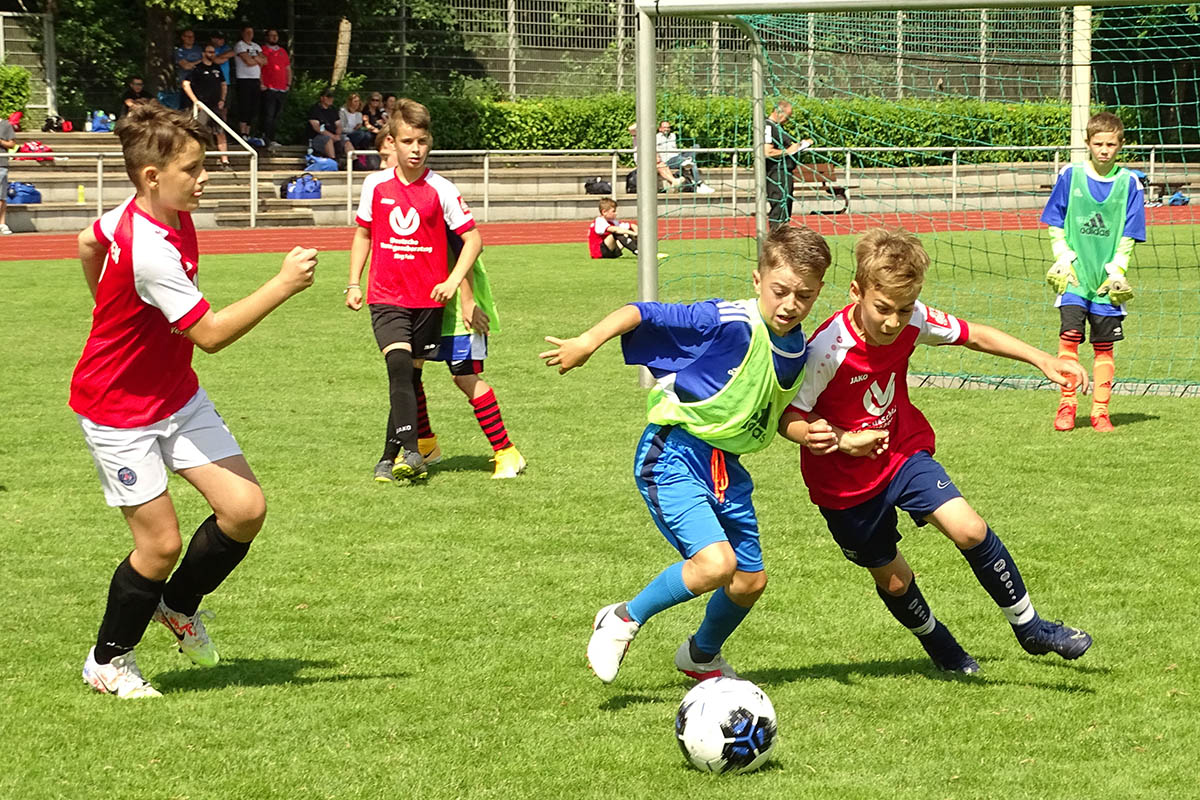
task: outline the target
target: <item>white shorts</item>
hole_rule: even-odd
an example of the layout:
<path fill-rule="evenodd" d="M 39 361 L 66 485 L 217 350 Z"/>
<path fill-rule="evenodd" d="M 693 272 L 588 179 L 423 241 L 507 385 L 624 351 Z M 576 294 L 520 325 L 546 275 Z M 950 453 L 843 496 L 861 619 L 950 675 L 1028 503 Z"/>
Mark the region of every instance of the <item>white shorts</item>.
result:
<path fill-rule="evenodd" d="M 239 446 L 202 387 L 179 411 L 160 421 L 147 426 L 131 428 L 115 428 L 97 424 L 77 414 L 88 447 L 95 463 L 107 504 L 114 507 L 128 507 L 143 504 L 161 495 L 167 488 L 167 468 L 172 471 L 199 466 L 242 453 Z"/>

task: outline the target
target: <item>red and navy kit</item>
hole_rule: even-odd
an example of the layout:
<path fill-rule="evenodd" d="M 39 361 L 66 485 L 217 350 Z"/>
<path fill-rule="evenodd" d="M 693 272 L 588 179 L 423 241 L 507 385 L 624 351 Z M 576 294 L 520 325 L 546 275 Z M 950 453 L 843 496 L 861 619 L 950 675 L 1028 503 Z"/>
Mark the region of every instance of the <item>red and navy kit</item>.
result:
<path fill-rule="evenodd" d="M 805 413 L 809 419 L 823 418 L 836 427 L 849 431 L 871 428 L 889 430 L 889 448 L 877 458 L 854 457 L 838 452 L 818 456 L 801 449 L 801 468 L 813 502 L 824 508 L 846 509 L 865 501 L 882 491 L 908 458 L 920 451 L 935 452 L 935 437 L 931 425 L 909 399 L 907 380 L 908 362 L 917 345 L 964 345 L 970 336 L 967 322 L 916 301 L 910 322 L 892 344 L 881 346 L 867 344 L 850 323 L 854 305 L 847 306 L 822 324 L 811 337 L 804 379 L 791 409 Z"/>
<path fill-rule="evenodd" d="M 188 212 L 179 212 L 179 229 L 168 227 L 140 210 L 132 197 L 97 220 L 92 227 L 96 239 L 108 248 L 97 288 L 91 332 L 72 378 L 69 405 L 75 412 L 100 425 L 119 428 L 141 427 L 162 420 L 181 409 L 200 388 L 191 364 L 194 345 L 182 332 L 201 319 L 210 307 L 196 286 L 199 256 L 194 226 Z"/>
<path fill-rule="evenodd" d="M 370 231 L 372 244 L 366 301 L 372 305 L 392 305 L 410 308 L 438 308 L 444 305 L 430 298 L 433 287 L 448 277 L 447 229 L 459 235 L 473 229 L 476 221 L 453 183 L 430 170 L 410 184 L 400 181 L 398 170 L 392 169 L 371 174 L 363 182 L 356 223 Z"/>

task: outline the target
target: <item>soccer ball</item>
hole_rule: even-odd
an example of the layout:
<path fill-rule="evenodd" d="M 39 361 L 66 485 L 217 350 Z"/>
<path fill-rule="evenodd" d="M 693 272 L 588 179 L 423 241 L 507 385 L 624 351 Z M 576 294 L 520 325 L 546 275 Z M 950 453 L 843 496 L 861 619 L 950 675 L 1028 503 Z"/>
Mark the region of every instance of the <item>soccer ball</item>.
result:
<path fill-rule="evenodd" d="M 675 727 L 676 738 L 686 760 L 698 770 L 719 773 L 748 772 L 758 769 L 769 759 L 778 741 L 777 721 L 772 703 L 763 691 L 750 681 L 724 677 L 716 677 L 702 681 L 686 694 L 676 714 Z"/>

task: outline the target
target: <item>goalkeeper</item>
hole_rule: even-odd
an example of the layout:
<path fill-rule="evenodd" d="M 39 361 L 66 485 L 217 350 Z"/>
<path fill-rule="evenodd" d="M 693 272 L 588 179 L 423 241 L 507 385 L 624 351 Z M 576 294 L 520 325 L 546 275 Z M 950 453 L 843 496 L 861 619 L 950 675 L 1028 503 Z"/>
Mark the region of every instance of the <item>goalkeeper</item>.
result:
<path fill-rule="evenodd" d="M 1058 295 L 1055 303 L 1061 314 L 1059 358 L 1076 361 L 1087 323 L 1094 354 L 1094 392 L 1090 421 L 1094 430 L 1107 432 L 1113 429 L 1108 409 L 1115 371 L 1114 344 L 1124 338 L 1125 303 L 1133 297 L 1134 292 L 1126 275 L 1134 243 L 1145 241 L 1144 191 L 1136 176 L 1116 164 L 1116 157 L 1124 143 L 1122 122 L 1114 114 L 1103 112 L 1090 117 L 1086 130 L 1089 161 L 1066 166 L 1060 173 L 1040 219 L 1048 226 L 1055 260 L 1047 274 L 1047 282 Z M 1063 387 L 1054 426 L 1057 431 L 1073 430 L 1078 400 L 1073 386 Z"/>

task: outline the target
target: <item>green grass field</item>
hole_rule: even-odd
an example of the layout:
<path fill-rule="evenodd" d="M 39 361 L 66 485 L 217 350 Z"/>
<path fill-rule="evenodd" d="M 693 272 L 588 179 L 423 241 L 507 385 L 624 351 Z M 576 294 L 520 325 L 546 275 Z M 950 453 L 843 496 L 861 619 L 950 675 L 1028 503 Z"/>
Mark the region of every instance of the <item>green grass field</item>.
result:
<path fill-rule="evenodd" d="M 107 508 L 66 397 L 70 373 L 87 334 L 90 302 L 77 264 L 68 261 L 0 263 L 0 399 L 6 423 L 0 431 L 0 646 L 5 666 L 0 699 L 0 798 L 697 798 L 1151 798 L 1196 796 L 1198 664 L 1194 541 L 1198 530 L 1196 399 L 1117 397 L 1112 435 L 1049 430 L 1056 399 L 1050 392 L 917 390 L 913 395 L 940 434 L 939 456 L 966 495 L 1006 540 L 1043 614 L 1088 628 L 1097 643 L 1078 663 L 1027 656 L 949 541 L 903 522 L 904 549 L 933 608 L 984 667 L 977 679 L 943 679 L 877 600 L 867 575 L 843 559 L 802 487 L 795 447 L 782 442 L 746 460 L 754 476 L 771 585 L 725 652 L 736 667 L 770 694 L 784 737 L 774 764 L 754 775 L 712 779 L 685 768 L 673 738 L 672 717 L 689 683 L 671 667 L 672 653 L 704 612 L 701 601 L 672 609 L 645 626 L 614 685 L 604 686 L 587 669 L 583 652 L 596 608 L 631 596 L 675 556 L 650 522 L 631 477 L 633 446 L 643 426 L 644 395 L 612 344 L 576 373 L 561 377 L 537 361 L 542 336 L 575 334 L 632 295 L 633 261 L 589 262 L 581 245 L 491 248 L 486 253 L 503 319 L 487 372 L 530 469 L 517 481 L 490 481 L 489 450 L 465 402 L 438 364 L 425 371 L 431 414 L 448 458 L 426 486 L 378 486 L 369 479 L 385 426 L 384 374 L 365 316 L 342 308 L 346 254 L 324 254 L 317 283 L 224 353 L 196 356 L 196 370 L 257 471 L 271 505 L 266 527 L 244 564 L 206 603 L 223 660 L 213 671 L 195 668 L 174 652 L 166 630 L 151 628 L 138 651 L 140 665 L 165 698 L 128 704 L 91 693 L 78 674 L 99 622 L 109 576 L 131 543 L 118 511 Z M 217 307 L 240 297 L 276 271 L 279 258 L 258 256 L 204 257 L 201 285 Z M 190 532 L 208 512 L 196 492 L 174 478 L 171 485 L 183 527 Z M 843 302 L 845 272 L 833 275 L 808 329 Z"/>

